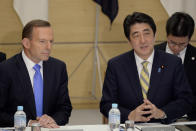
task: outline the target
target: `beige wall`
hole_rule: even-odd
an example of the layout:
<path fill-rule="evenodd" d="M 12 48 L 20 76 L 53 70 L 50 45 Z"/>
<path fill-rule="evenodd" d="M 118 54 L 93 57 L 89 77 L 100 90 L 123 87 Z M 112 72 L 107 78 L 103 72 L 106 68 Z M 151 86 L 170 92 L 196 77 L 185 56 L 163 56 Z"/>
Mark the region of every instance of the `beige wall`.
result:
<path fill-rule="evenodd" d="M 52 24 L 54 30 L 55 38 L 55 43 L 53 50 L 52 55 L 66 62 L 68 71 L 69 79 L 69 89 L 72 102 L 75 108 L 98 107 L 99 100 L 101 96 L 101 89 L 97 78 L 97 84 L 96 88 L 93 92 L 95 95 L 92 92 L 93 70 L 94 60 L 94 48 L 93 44 L 94 40 L 95 32 L 96 4 L 91 0 L 49 0 L 49 20 Z M 107 65 L 107 61 L 112 57 L 129 50 L 131 47 L 127 43 L 123 33 L 122 23 L 127 14 L 131 13 L 134 11 L 139 11 L 147 13 L 153 17 L 157 25 L 157 41 L 161 41 L 165 40 L 165 23 L 168 17 L 166 12 L 158 0 L 119 0 L 119 12 L 117 17 L 113 23 L 112 27 L 110 29 L 110 22 L 108 18 L 100 12 L 99 23 L 99 29 L 98 36 L 100 53 L 103 55 L 99 55 L 101 64 L 101 69 L 102 77 L 104 77 L 104 73 Z M 0 50 L 6 53 L 9 58 L 21 50 L 21 46 L 20 44 L 22 25 L 20 22 L 18 17 L 13 9 L 12 0 L 0 0 L 0 16 L 1 20 L 0 25 L 1 32 L 0 33 Z M 196 44 L 196 35 L 194 34 L 193 39 L 195 42 L 192 43 Z"/>

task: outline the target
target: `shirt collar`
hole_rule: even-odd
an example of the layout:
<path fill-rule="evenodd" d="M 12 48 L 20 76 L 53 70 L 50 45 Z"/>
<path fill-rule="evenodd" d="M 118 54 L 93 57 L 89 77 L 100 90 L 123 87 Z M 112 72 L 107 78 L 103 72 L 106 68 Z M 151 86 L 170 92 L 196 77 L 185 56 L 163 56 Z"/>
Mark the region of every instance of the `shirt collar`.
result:
<path fill-rule="evenodd" d="M 186 47 L 180 52 L 179 52 L 178 56 L 180 57 L 185 54 L 187 47 Z M 172 54 L 174 54 L 170 48 L 169 47 L 167 42 L 166 48 L 166 52 Z"/>
<path fill-rule="evenodd" d="M 154 48 L 153 51 L 150 56 L 149 56 L 147 60 L 145 60 L 138 56 L 135 52 L 134 50 L 134 52 L 135 58 L 138 64 L 139 62 L 140 64 L 144 61 L 148 61 L 151 65 L 153 63 L 154 53 Z"/>
<path fill-rule="evenodd" d="M 33 67 L 34 67 L 36 63 L 35 63 L 27 57 L 23 49 L 22 54 L 22 55 L 24 62 L 26 65 L 28 69 L 33 69 Z M 37 64 L 39 64 L 42 69 L 43 64 L 43 61 L 41 61 Z"/>

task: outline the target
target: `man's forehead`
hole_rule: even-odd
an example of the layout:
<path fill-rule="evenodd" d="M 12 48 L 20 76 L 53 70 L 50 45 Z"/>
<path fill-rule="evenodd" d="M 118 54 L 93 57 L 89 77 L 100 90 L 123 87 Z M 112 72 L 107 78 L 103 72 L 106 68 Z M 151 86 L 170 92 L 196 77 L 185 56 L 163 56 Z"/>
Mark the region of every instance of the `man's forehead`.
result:
<path fill-rule="evenodd" d="M 189 41 L 189 37 L 187 36 L 179 36 L 169 35 L 168 38 L 170 40 L 178 42 L 182 42 L 185 41 L 185 42 Z"/>
<path fill-rule="evenodd" d="M 151 26 L 149 24 L 145 23 L 135 23 L 135 24 L 130 26 L 130 29 L 138 29 L 143 30 L 148 28 L 152 30 Z"/>

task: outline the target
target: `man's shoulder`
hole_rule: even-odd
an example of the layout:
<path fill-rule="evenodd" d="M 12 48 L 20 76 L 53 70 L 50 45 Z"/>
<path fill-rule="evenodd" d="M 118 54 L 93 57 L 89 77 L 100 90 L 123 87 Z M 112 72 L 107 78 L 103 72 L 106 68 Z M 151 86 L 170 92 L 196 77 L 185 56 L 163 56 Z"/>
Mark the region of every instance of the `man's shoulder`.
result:
<path fill-rule="evenodd" d="M 187 50 L 192 53 L 195 54 L 196 54 L 196 47 L 190 44 L 187 45 Z"/>
<path fill-rule="evenodd" d="M 64 61 L 61 60 L 54 57 L 51 57 L 51 55 L 47 61 L 45 61 L 43 62 L 48 64 L 48 65 L 61 66 L 65 66 L 66 65 Z"/>
<path fill-rule="evenodd" d="M 182 60 L 180 58 L 172 54 L 166 52 L 162 50 L 155 50 L 155 57 L 159 57 L 157 58 L 160 59 L 162 61 L 172 63 L 180 62 Z"/>
<path fill-rule="evenodd" d="M 20 61 L 22 61 L 22 56 L 21 58 L 20 54 L 17 54 L 4 61 L 0 62 L 0 71 L 1 73 L 4 72 L 8 72 L 6 73 L 11 72 L 12 72 L 12 73 L 17 71 L 18 70 L 19 62 Z"/>
<path fill-rule="evenodd" d="M 114 57 L 109 60 L 109 62 L 115 62 L 120 63 L 124 61 L 127 61 L 128 57 L 129 59 L 130 57 L 133 53 L 133 49 L 132 51 L 129 51 Z"/>
<path fill-rule="evenodd" d="M 166 49 L 167 42 L 166 41 L 155 45 L 154 47 L 155 49 L 164 50 Z"/>
<path fill-rule="evenodd" d="M 5 66 L 9 65 L 13 65 L 14 62 L 15 64 L 18 60 L 22 60 L 22 57 L 20 53 L 18 54 L 16 54 L 8 59 L 0 63 L 2 65 L 7 65 Z"/>
<path fill-rule="evenodd" d="M 3 56 L 7 55 L 3 52 L 0 52 L 1 57 L 2 56 Z"/>

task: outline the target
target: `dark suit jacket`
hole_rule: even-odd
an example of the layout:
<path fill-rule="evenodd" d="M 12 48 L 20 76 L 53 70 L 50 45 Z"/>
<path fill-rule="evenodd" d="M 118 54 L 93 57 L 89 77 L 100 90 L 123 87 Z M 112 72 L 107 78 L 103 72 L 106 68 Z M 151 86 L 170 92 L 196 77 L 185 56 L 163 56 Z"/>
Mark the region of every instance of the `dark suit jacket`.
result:
<path fill-rule="evenodd" d="M 149 122 L 160 122 L 169 123 L 174 121 L 189 111 L 191 107 L 192 102 L 190 97 L 192 97 L 192 93 L 190 88 L 185 77 L 183 67 L 180 59 L 175 56 L 165 53 L 162 51 L 155 51 L 150 80 L 150 85 L 147 97 L 151 102 L 161 109 L 166 113 L 167 117 L 164 121 L 158 120 L 153 120 Z M 143 97 L 138 75 L 137 68 L 134 55 L 133 49 L 131 52 L 128 52 L 114 58 L 109 61 L 107 69 L 104 83 L 102 92 L 103 94 L 100 104 L 100 110 L 104 115 L 104 116 L 108 117 L 108 113 L 111 108 L 111 103 L 118 103 L 121 114 L 121 123 L 124 123 L 128 118 L 129 113 L 137 107 L 143 103 Z"/>
<path fill-rule="evenodd" d="M 194 95 L 193 102 L 193 106 L 191 112 L 187 114 L 189 119 L 195 121 L 196 121 L 196 74 L 195 76 L 196 72 L 196 48 L 193 46 L 189 44 L 187 46 L 186 54 L 185 52 L 184 66 L 187 77 L 190 85 L 193 91 L 193 97 Z M 165 42 L 155 46 L 155 49 L 159 49 L 165 51 L 166 51 L 166 48 L 167 42 Z"/>
<path fill-rule="evenodd" d="M 18 105 L 22 105 L 27 116 L 27 123 L 30 119 L 35 120 L 36 118 L 36 112 L 34 96 L 33 90 L 28 72 L 25 64 L 22 58 L 22 53 L 16 55 L 4 62 L 0 63 L 0 126 L 13 126 L 14 119 L 14 114 L 16 111 Z M 50 57 L 48 61 L 43 61 L 43 77 L 44 83 L 43 106 L 43 114 L 46 114 L 50 116 L 55 120 L 58 125 L 64 125 L 68 123 L 69 117 L 71 113 L 72 108 L 70 100 L 68 93 L 68 87 L 67 89 L 68 82 L 68 78 L 65 63 L 54 58 Z"/>
<path fill-rule="evenodd" d="M 5 59 L 6 61 L 6 54 L 2 52 L 0 52 L 0 62 L 4 61 Z"/>

